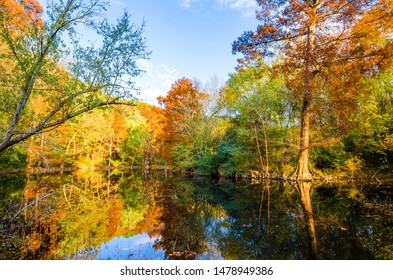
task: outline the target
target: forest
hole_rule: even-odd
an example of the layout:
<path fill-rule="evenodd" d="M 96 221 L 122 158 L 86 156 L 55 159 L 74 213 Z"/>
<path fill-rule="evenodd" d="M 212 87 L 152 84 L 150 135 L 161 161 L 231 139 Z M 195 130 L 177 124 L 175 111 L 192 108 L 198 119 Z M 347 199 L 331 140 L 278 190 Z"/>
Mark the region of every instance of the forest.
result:
<path fill-rule="evenodd" d="M 225 82 L 214 76 L 204 83 L 195 78 L 179 77 L 166 94 L 158 97 L 156 106 L 140 101 L 140 91 L 133 79 L 144 74 L 137 61 L 150 59 L 151 51 L 144 36 L 145 24 L 136 25 L 127 11 L 114 24 L 101 16 L 107 4 L 101 1 L 70 0 L 50 1 L 46 11 L 37 0 L 1 0 L 0 7 L 0 206 L 2 213 L 0 237 L 12 236 L 24 248 L 25 258 L 65 258 L 79 255 L 92 239 L 96 245 L 115 236 L 148 233 L 151 239 L 166 233 L 169 239 L 154 244 L 153 248 L 167 248 L 166 258 L 183 259 L 193 258 L 198 254 L 207 259 L 206 247 L 191 238 L 194 228 L 189 225 L 189 213 L 193 222 L 203 225 L 198 215 L 206 215 L 211 227 L 225 227 L 240 220 L 231 230 L 246 240 L 256 226 L 264 247 L 256 245 L 246 252 L 234 247 L 220 249 L 227 258 L 263 258 L 270 247 L 267 237 L 272 232 L 270 208 L 284 221 L 290 205 L 294 205 L 294 192 L 276 182 L 296 182 L 302 186 L 310 182 L 371 182 L 380 184 L 392 182 L 393 171 L 393 0 L 297 0 L 285 1 L 259 0 L 256 15 L 259 24 L 254 31 L 244 31 L 229 47 L 235 55 L 241 55 L 237 66 Z M 330 252 L 328 240 L 335 240 L 334 235 L 358 241 L 356 248 L 365 248 L 358 258 L 392 258 L 390 227 L 372 223 L 384 244 L 366 242 L 369 212 L 358 224 L 349 209 L 376 209 L 391 218 L 391 189 L 376 189 L 384 195 L 368 198 L 369 190 L 357 186 L 337 188 L 333 186 L 314 192 L 311 196 L 318 199 L 315 222 L 325 258 L 357 258 L 350 244 L 343 254 Z M 292 228 L 276 221 L 285 231 L 303 228 L 296 218 L 304 217 L 312 251 L 309 256 L 296 246 L 285 256 L 278 251 L 268 251 L 272 258 L 317 258 L 314 217 L 310 196 L 311 187 L 307 184 L 307 191 L 299 190 L 303 208 L 295 206 Z M 102 41 L 96 45 L 86 45 L 81 42 L 79 28 L 93 30 Z M 162 224 L 175 224 L 170 209 L 175 209 L 188 233 L 173 232 Z M 110 225 L 107 229 L 81 229 L 85 213 L 97 226 Z M 247 180 L 247 188 L 220 181 L 209 184 L 202 180 Z M 234 204 L 241 200 L 253 220 L 248 223 Z M 59 252 L 52 240 L 61 240 L 61 234 L 67 236 Z M 93 175 L 88 179 L 81 175 L 102 170 L 106 175 Z M 232 205 L 216 202 L 236 196 Z M 163 172 L 164 177 L 150 178 L 149 172 Z M 70 176 L 69 182 L 54 188 L 54 181 L 61 182 Z M 76 231 L 86 235 L 86 241 L 76 239 Z M 184 183 L 185 178 L 196 178 L 202 182 Z M 144 177 L 134 177 L 133 170 L 143 171 Z M 276 246 L 288 241 L 282 234 Z M 274 207 L 270 201 L 271 195 L 277 199 Z M 170 198 L 179 204 L 171 205 L 166 199 Z M 221 238 L 230 238 L 218 229 Z M 341 247 L 338 241 L 333 247 L 339 251 Z M 46 178 L 46 174 L 53 174 L 54 180 Z M 39 214 L 27 214 L 29 208 Z M 24 241 L 17 236 L 24 231 Z M 202 229 L 198 234 L 207 239 Z M 178 244 L 178 235 L 185 237 Z M 23 201 L 14 203 L 19 195 Z M 22 195 L 17 190 L 25 186 Z M 386 201 L 376 202 L 382 196 Z M 205 200 L 201 193 L 209 194 Z M 291 199 L 285 206 L 284 199 Z"/>
<path fill-rule="evenodd" d="M 149 54 L 143 35 L 143 26 L 137 28 L 126 13 L 114 27 L 105 21 L 95 31 L 103 37 L 103 45 L 99 48 L 80 46 L 74 28 L 82 22 L 88 26 L 102 7 L 96 4 L 91 6 L 88 14 L 81 1 L 66 1 L 52 7 L 49 23 L 43 20 L 43 9 L 37 1 L 2 1 L 1 14 L 1 123 L 0 164 L 3 171 L 60 168 L 93 168 L 126 166 L 155 167 L 203 175 L 243 177 L 248 176 L 302 179 L 338 177 L 348 178 L 391 174 L 393 157 L 392 50 L 392 1 L 294 1 L 284 5 L 277 1 L 258 1 L 262 11 L 256 15 L 261 23 L 255 32 L 247 31 L 233 43 L 233 52 L 245 54 L 237 68 L 223 84 L 213 78 L 204 85 L 198 81 L 183 77 L 174 82 L 168 94 L 158 98 L 160 107 L 135 100 L 136 87 L 130 78 L 141 74 L 135 63 L 136 58 L 148 59 Z M 62 35 L 68 32 L 72 47 L 66 46 Z M 74 58 L 66 64 L 62 61 L 66 55 Z"/>

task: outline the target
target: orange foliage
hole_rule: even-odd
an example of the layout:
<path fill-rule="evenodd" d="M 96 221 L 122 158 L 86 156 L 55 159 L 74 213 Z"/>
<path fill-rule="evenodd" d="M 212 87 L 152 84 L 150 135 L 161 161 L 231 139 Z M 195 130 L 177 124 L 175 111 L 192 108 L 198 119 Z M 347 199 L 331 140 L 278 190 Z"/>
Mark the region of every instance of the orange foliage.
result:
<path fill-rule="evenodd" d="M 125 107 L 122 107 L 118 105 L 112 107 L 113 113 L 113 117 L 112 128 L 115 133 L 115 139 L 119 142 L 123 140 L 127 137 L 127 131 L 125 113 L 121 110 Z"/>
<path fill-rule="evenodd" d="M 63 218 L 66 212 L 61 203 L 55 207 L 51 198 L 55 194 L 49 192 L 52 190 L 51 181 L 45 181 L 41 184 L 39 181 L 33 180 L 28 180 L 23 195 L 23 203 L 26 208 L 21 214 L 24 218 L 26 225 L 24 232 L 26 238 L 22 241 L 21 251 L 27 259 L 52 259 L 59 246 L 59 241 L 62 237 L 62 231 L 60 222 Z"/>
<path fill-rule="evenodd" d="M 65 214 L 64 210 L 59 209 L 52 213 L 44 210 L 40 211 L 38 219 L 34 221 L 30 221 L 30 232 L 27 232 L 26 239 L 23 240 L 23 245 L 21 251 L 27 258 L 38 259 L 53 259 L 54 256 L 60 245 L 59 241 L 62 237 L 62 231 L 60 223 Z"/>
<path fill-rule="evenodd" d="M 24 0 L 20 1 L 10 0 L 2 0 L 0 3 L 0 12 L 2 15 L 1 20 L 3 21 L 1 24 L 14 34 L 26 34 L 30 28 L 40 29 L 44 24 L 41 18 L 43 13 L 43 9 L 39 2 L 35 0 Z"/>
<path fill-rule="evenodd" d="M 207 94 L 199 91 L 195 84 L 189 79 L 183 78 L 176 81 L 172 86 L 166 97 L 159 96 L 158 99 L 159 103 L 165 107 L 164 115 L 162 140 L 164 140 L 164 150 L 163 157 L 170 165 L 172 161 L 171 154 L 174 144 L 186 141 L 185 133 L 186 125 L 194 118 L 203 114 L 203 101 L 207 98 Z"/>
<path fill-rule="evenodd" d="M 146 153 L 146 160 L 145 164 L 148 164 L 154 154 L 162 154 L 163 138 L 165 134 L 165 117 L 164 110 L 158 107 L 142 103 L 142 104 L 138 105 L 138 109 L 142 116 L 146 118 L 149 129 L 150 137 L 150 141 Z"/>
<path fill-rule="evenodd" d="M 393 46 L 391 38 L 393 23 L 393 0 L 371 0 L 345 1 L 341 0 L 313 1 L 288 1 L 284 3 L 267 0 L 257 0 L 262 9 L 256 16 L 262 23 L 255 32 L 244 33 L 233 45 L 233 51 L 243 53 L 248 60 L 271 55 L 272 47 L 279 51 L 283 62 L 281 69 L 288 80 L 288 85 L 295 97 L 310 103 L 318 92 L 328 93 L 338 103 L 330 102 L 325 105 L 337 105 L 342 110 L 353 111 L 360 85 L 359 81 L 363 75 L 372 75 L 374 71 L 379 71 L 391 64 L 391 58 L 393 54 Z M 348 105 L 343 109 L 342 104 Z"/>
<path fill-rule="evenodd" d="M 393 18 L 392 0 L 369 0 L 347 1 L 340 0 L 290 1 L 258 0 L 261 11 L 257 13 L 257 19 L 261 22 L 256 32 L 246 32 L 233 44 L 233 52 L 240 52 L 244 54 L 247 61 L 262 57 L 268 57 L 275 53 L 280 53 L 282 62 L 281 69 L 295 98 L 301 100 L 302 105 L 300 121 L 300 144 L 298 164 L 295 179 L 311 179 L 311 175 L 308 169 L 308 156 L 310 144 L 310 122 L 313 114 L 331 110 L 337 114 L 332 116 L 340 119 L 340 125 L 344 127 L 344 131 L 350 115 L 356 112 L 357 98 L 361 86 L 359 82 L 364 75 L 369 76 L 390 64 L 393 51 L 391 39 Z"/>
<path fill-rule="evenodd" d="M 162 230 L 163 230 L 165 225 L 161 220 L 163 213 L 163 206 L 155 205 L 156 206 L 150 208 L 146 213 L 143 220 L 137 224 L 135 228 L 135 232 L 138 234 L 145 232 L 147 232 L 150 238 L 155 237 L 162 235 L 161 234 Z"/>
<path fill-rule="evenodd" d="M 114 199 L 109 202 L 112 204 L 108 211 L 108 224 L 107 228 L 109 237 L 110 236 L 114 236 L 117 232 L 118 228 L 122 215 L 122 213 L 124 205 L 124 200 Z"/>
<path fill-rule="evenodd" d="M 164 118 L 165 118 L 164 114 L 164 110 L 158 107 L 152 105 L 142 103 L 142 104 L 138 105 L 138 109 L 142 116 L 147 119 L 148 124 L 151 131 L 153 133 L 158 136 L 162 134 L 164 130 L 163 126 Z"/>

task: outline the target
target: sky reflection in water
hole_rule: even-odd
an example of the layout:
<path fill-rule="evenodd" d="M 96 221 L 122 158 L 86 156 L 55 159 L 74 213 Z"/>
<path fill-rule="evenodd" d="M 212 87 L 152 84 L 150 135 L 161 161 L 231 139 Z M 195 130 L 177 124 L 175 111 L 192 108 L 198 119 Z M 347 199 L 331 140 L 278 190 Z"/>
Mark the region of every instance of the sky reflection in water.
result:
<path fill-rule="evenodd" d="M 107 243 L 104 243 L 99 250 L 97 257 L 98 260 L 142 260 L 146 259 L 151 260 L 160 260 L 165 259 L 165 252 L 162 248 L 157 249 L 153 248 L 154 244 L 158 242 L 161 238 L 150 238 L 147 233 L 143 233 L 132 237 L 116 237 Z"/>

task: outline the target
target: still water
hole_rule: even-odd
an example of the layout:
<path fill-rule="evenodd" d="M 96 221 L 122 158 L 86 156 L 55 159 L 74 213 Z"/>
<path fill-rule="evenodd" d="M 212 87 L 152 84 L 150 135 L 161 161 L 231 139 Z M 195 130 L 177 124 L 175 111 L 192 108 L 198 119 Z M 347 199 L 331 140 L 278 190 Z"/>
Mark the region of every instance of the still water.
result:
<path fill-rule="evenodd" d="M 153 259 L 229 259 L 236 260 L 271 259 L 275 260 L 306 259 L 393 259 L 393 189 L 391 185 L 376 185 L 355 183 L 329 184 L 304 183 L 298 184 L 220 180 L 205 178 L 187 178 L 155 172 L 129 171 L 125 172 L 113 171 L 110 175 L 106 172 L 79 171 L 74 173 L 24 176 L 2 176 L 0 180 L 0 207 L 1 212 L 0 229 L 0 259 L 100 259 L 104 260 Z"/>

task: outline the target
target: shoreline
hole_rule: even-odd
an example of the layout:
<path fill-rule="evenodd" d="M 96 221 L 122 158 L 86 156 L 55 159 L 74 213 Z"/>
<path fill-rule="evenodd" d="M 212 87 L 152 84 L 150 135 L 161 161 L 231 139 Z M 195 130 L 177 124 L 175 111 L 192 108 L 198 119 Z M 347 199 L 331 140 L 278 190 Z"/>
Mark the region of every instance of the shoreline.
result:
<path fill-rule="evenodd" d="M 238 180 L 242 180 L 244 179 L 256 182 L 261 181 L 271 180 L 287 182 L 307 182 L 307 181 L 291 179 L 290 177 L 285 174 L 273 173 L 268 175 L 260 173 L 259 171 L 251 170 L 250 171 L 231 175 L 219 174 L 214 175 L 210 174 L 203 174 L 196 171 L 190 171 L 170 168 L 166 166 L 154 165 L 149 166 L 137 165 L 132 166 L 124 165 L 118 166 L 94 166 L 72 167 L 63 167 L 59 166 L 53 167 L 29 167 L 24 169 L 6 170 L 0 170 L 0 175 L 18 175 L 47 174 L 60 173 L 60 174 L 78 171 L 108 171 L 117 170 L 121 171 L 132 170 L 161 171 L 168 173 L 189 177 L 209 177 L 224 178 Z M 341 174 L 326 174 L 314 173 L 314 178 L 308 182 L 330 183 L 354 181 L 368 182 L 376 184 L 380 184 L 389 182 L 393 182 L 393 172 L 381 172 L 378 171 L 366 173 L 356 176 Z"/>

